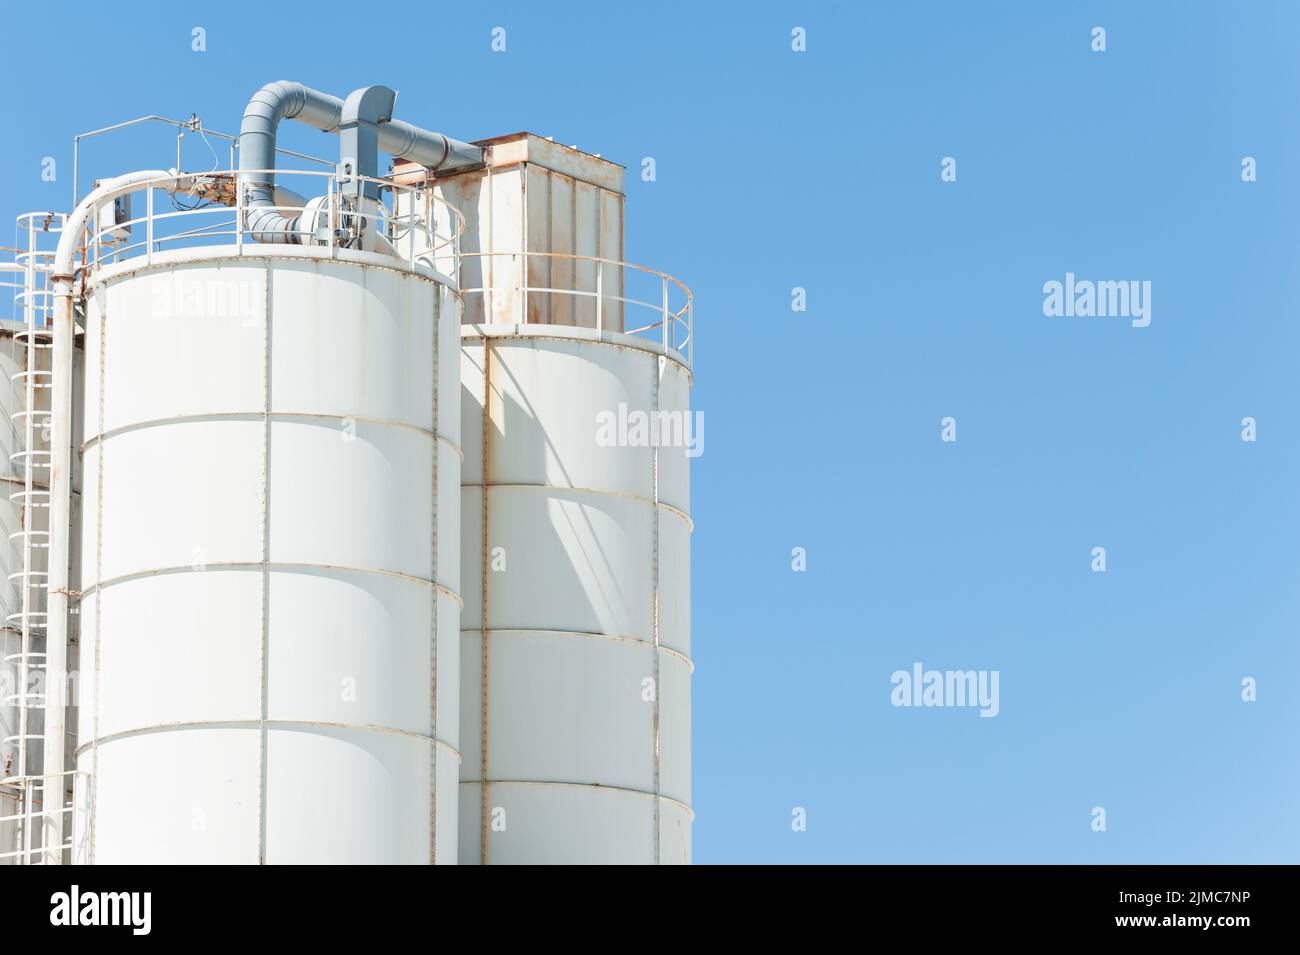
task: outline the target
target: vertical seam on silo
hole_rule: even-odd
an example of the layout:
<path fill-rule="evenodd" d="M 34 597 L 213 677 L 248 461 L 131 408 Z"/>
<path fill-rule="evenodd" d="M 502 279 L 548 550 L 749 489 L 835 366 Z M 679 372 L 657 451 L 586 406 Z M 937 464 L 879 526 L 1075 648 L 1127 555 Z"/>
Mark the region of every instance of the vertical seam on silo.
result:
<path fill-rule="evenodd" d="M 618 226 L 617 247 L 620 260 L 624 257 L 625 210 L 626 196 L 620 193 L 618 205 Z M 620 267 L 617 271 L 618 284 L 615 294 L 621 298 L 625 296 L 625 267 Z M 617 313 L 618 321 L 617 330 L 621 332 L 626 328 L 626 312 L 624 303 L 620 300 Z"/>
<path fill-rule="evenodd" d="M 262 567 L 260 577 L 261 619 L 259 643 L 259 696 L 258 837 L 258 864 L 265 864 L 266 841 L 268 761 L 267 757 L 268 679 L 269 600 L 269 522 L 271 411 L 271 330 L 272 272 L 270 259 L 265 262 L 263 315 L 264 329 L 262 344 L 263 435 L 261 465 L 261 520 L 260 535 Z"/>
<path fill-rule="evenodd" d="M 598 186 L 594 191 L 596 212 L 595 235 L 595 246 L 594 250 L 597 261 L 593 262 L 598 281 L 593 290 L 601 288 L 601 299 L 607 297 L 603 289 L 603 279 L 604 263 L 601 259 L 603 250 L 602 238 L 603 218 L 603 204 Z M 600 301 L 594 301 L 594 307 L 600 311 L 601 317 L 601 326 L 606 326 L 607 318 L 604 313 L 603 306 Z M 603 327 L 597 328 L 598 334 L 603 333 Z"/>
<path fill-rule="evenodd" d="M 554 197 L 556 174 L 550 171 L 545 171 L 546 181 L 546 232 L 543 247 L 552 252 L 556 251 L 552 243 L 555 204 Z M 555 294 L 546 294 L 542 301 L 545 307 L 545 324 L 551 325 L 557 324 L 554 308 Z M 546 289 L 555 289 L 554 271 L 555 256 L 541 256 L 546 268 Z"/>
<path fill-rule="evenodd" d="M 661 435 L 656 435 L 652 448 L 653 474 L 652 537 L 652 623 L 654 671 L 654 863 L 661 863 L 660 831 L 661 747 L 660 731 L 662 688 L 660 684 L 660 584 L 659 561 L 659 527 L 660 507 L 659 462 Z M 661 427 L 660 405 L 661 401 L 660 378 L 663 368 L 663 358 L 655 357 L 653 366 L 654 420 L 656 428 Z"/>
<path fill-rule="evenodd" d="M 575 257 L 569 260 L 568 282 L 576 289 L 578 282 L 579 273 L 578 218 L 577 214 L 579 183 L 575 177 L 570 190 L 569 217 L 569 244 L 570 254 Z M 569 306 L 568 324 L 575 326 L 580 326 L 578 300 L 577 296 L 565 296 Z"/>
<path fill-rule="evenodd" d="M 487 249 L 480 249 L 481 279 L 486 293 L 482 300 L 483 323 L 493 322 L 497 304 L 495 283 L 494 198 L 493 172 L 491 167 L 488 167 L 484 183 L 487 193 Z M 486 261 L 487 273 L 483 274 L 482 265 Z M 487 345 L 485 340 L 485 355 Z"/>
<path fill-rule="evenodd" d="M 484 393 L 481 438 L 481 570 L 481 598 L 480 615 L 481 619 L 480 758 L 480 865 L 488 865 L 488 833 L 489 815 L 488 794 L 489 668 L 488 571 L 489 549 L 489 503 L 491 368 L 491 340 L 485 333 L 483 340 L 484 346 Z"/>
<path fill-rule="evenodd" d="M 95 862 L 98 783 L 99 779 L 98 768 L 102 684 L 101 677 L 102 616 L 104 594 L 99 585 L 102 578 L 104 482 L 106 447 L 102 437 L 105 423 L 106 359 L 108 320 L 106 309 L 101 307 L 99 311 L 100 322 L 98 418 L 96 534 L 95 577 L 95 635 L 94 676 L 95 682 L 94 705 L 94 742 L 92 750 L 92 772 L 89 862 Z M 75 340 L 73 344 L 75 360 Z"/>
<path fill-rule="evenodd" d="M 520 289 L 520 322 L 525 324 L 529 322 L 528 304 L 529 306 L 528 255 L 528 207 L 529 203 L 528 188 L 529 164 L 525 161 L 520 167 L 522 202 L 521 216 L 522 230 L 520 237 L 520 271 L 519 275 Z"/>
<path fill-rule="evenodd" d="M 432 430 L 434 434 L 432 443 L 431 508 L 431 577 L 433 584 L 430 595 L 431 603 L 431 686 L 430 691 L 431 725 L 430 837 L 430 864 L 436 864 L 437 829 L 438 723 L 438 612 L 439 608 L 438 527 L 440 516 L 438 503 L 440 442 L 440 342 L 442 287 L 435 285 L 432 334 L 433 343 L 432 392 Z M 408 280 L 413 295 L 417 286 Z"/>

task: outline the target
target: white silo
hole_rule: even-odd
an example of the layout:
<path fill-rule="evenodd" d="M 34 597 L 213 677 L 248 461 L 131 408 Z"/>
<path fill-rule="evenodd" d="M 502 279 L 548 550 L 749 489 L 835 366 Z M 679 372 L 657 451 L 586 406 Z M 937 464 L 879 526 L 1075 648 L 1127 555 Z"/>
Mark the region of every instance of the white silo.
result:
<path fill-rule="evenodd" d="M 435 177 L 437 192 L 464 213 L 467 225 L 461 270 L 466 322 L 462 330 L 463 574 L 461 863 L 682 863 L 690 861 L 690 571 L 689 463 L 681 430 L 690 430 L 690 296 L 670 277 L 622 263 L 623 211 L 622 168 L 527 133 L 488 141 L 486 168 Z"/>
<path fill-rule="evenodd" d="M 283 81 L 257 91 L 243 116 L 237 173 L 136 172 L 102 184 L 73 211 L 51 268 L 50 399 L 40 413 L 51 422 L 45 605 L 44 664 L 56 678 L 76 672 L 79 704 L 64 746 L 64 707 L 46 699 L 30 761 L 33 778 L 75 779 L 74 811 L 23 820 L 35 851 L 22 861 L 60 861 L 40 846 L 70 845 L 72 862 L 690 862 L 689 458 L 701 438 L 691 417 L 691 293 L 672 277 L 623 262 L 622 167 L 523 133 L 472 146 L 392 119 L 393 91 L 369 86 L 343 100 Z M 341 137 L 338 170 L 276 183 L 276 124 L 293 118 Z M 379 149 L 400 160 L 395 177 L 377 176 Z"/>
<path fill-rule="evenodd" d="M 452 240 L 415 221 L 393 222 L 372 171 L 375 147 L 451 151 L 446 138 L 392 121 L 392 92 L 372 87 L 342 101 L 294 84 L 276 83 L 259 90 L 244 116 L 238 198 L 232 178 L 135 174 L 102 187 L 77 215 L 94 215 L 85 298 L 86 379 L 81 450 L 85 481 L 81 560 L 76 862 L 455 862 L 457 854 L 459 615 L 459 299 L 452 280 L 429 266 L 428 247 Z M 349 168 L 299 187 L 329 192 L 303 209 L 287 209 L 273 175 L 275 124 L 291 117 L 340 133 Z M 215 211 L 162 215 L 158 189 L 209 199 Z M 55 265 L 56 326 L 69 320 L 71 251 Z"/>
<path fill-rule="evenodd" d="M 194 249 L 144 268 L 128 263 L 97 274 L 87 310 L 86 517 L 83 521 L 81 703 L 77 765 L 91 780 L 87 854 L 93 861 L 428 861 L 437 824 L 439 860 L 455 859 L 455 803 L 432 795 L 451 792 L 457 776 L 454 694 L 443 695 L 442 713 L 432 707 L 434 681 L 454 687 L 459 584 L 454 488 L 460 465 L 454 399 L 437 393 L 454 375 L 456 297 L 426 269 L 401 270 L 369 253 L 264 247 L 201 254 Z M 251 303 L 250 311 L 196 313 L 184 305 L 193 287 L 206 303 Z M 156 799 L 158 767 L 166 767 L 166 799 Z"/>
<path fill-rule="evenodd" d="M 130 263 L 97 273 L 87 312 L 87 363 L 80 726 L 77 765 L 91 780 L 87 857 L 96 862 L 171 861 L 242 862 L 429 862 L 436 830 L 439 861 L 455 858 L 455 802 L 433 798 L 454 789 L 457 773 L 455 693 L 433 696 L 435 682 L 454 687 L 458 626 L 457 515 L 453 494 L 460 465 L 453 395 L 438 392 L 455 379 L 455 295 L 427 269 L 403 270 L 369 253 L 256 246 L 238 256 L 189 250 L 144 268 Z M 249 303 L 228 311 L 196 312 L 185 304 L 192 293 L 203 303 Z M 158 767 L 166 767 L 166 799 L 158 799 Z"/>

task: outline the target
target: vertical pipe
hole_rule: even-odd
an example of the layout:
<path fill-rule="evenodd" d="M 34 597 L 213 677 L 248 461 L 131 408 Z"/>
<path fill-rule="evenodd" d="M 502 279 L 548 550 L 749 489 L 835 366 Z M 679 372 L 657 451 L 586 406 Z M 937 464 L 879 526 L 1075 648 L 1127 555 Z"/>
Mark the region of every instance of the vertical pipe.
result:
<path fill-rule="evenodd" d="M 42 772 L 45 776 L 43 790 L 43 850 L 46 864 L 61 864 L 64 838 L 63 775 L 65 756 L 66 711 L 65 702 L 69 600 L 69 555 L 72 447 L 72 389 L 74 334 L 72 279 L 70 275 L 54 276 L 54 328 L 51 374 L 51 454 L 48 551 L 48 604 L 45 679 L 45 718 Z"/>
<path fill-rule="evenodd" d="M 481 573 L 480 614 L 481 651 L 480 716 L 480 800 L 479 865 L 489 865 L 489 828 L 490 824 L 489 787 L 489 571 L 490 486 L 491 460 L 492 337 L 485 330 L 483 338 L 483 363 L 484 385 L 481 439 L 481 534 L 480 569 Z"/>
<path fill-rule="evenodd" d="M 98 204 L 134 184 L 146 184 L 145 188 L 162 188 L 170 175 L 167 171 L 149 170 L 128 174 L 108 181 L 90 192 L 66 219 L 52 266 L 53 314 L 53 344 L 51 370 L 49 527 L 48 548 L 45 724 L 42 769 L 46 781 L 43 787 L 44 832 L 43 853 L 47 864 L 61 864 L 64 838 L 63 789 L 66 735 L 67 652 L 69 623 L 69 563 L 71 527 L 72 413 L 74 341 L 73 285 L 74 259 L 78 240 Z M 50 779 L 54 779 L 58 798 L 54 811 L 50 806 Z"/>
<path fill-rule="evenodd" d="M 329 233 L 328 247 L 330 251 L 331 258 L 335 257 L 336 238 L 338 227 L 337 209 L 338 205 L 335 200 L 336 175 L 328 175 L 327 180 L 327 198 Z"/>

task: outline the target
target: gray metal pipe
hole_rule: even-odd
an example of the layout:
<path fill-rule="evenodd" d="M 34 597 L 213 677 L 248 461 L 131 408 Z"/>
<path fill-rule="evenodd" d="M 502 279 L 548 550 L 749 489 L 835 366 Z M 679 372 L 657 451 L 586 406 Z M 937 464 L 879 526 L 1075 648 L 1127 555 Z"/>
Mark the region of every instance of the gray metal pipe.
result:
<path fill-rule="evenodd" d="M 274 209 L 274 172 L 258 172 L 275 168 L 277 128 L 281 119 L 295 119 L 326 132 L 338 132 L 342 122 L 344 102 L 338 98 L 291 81 L 275 81 L 257 91 L 247 105 L 240 128 L 240 184 L 246 188 L 245 224 L 255 239 L 263 242 L 298 243 L 298 217 L 285 217 Z M 411 160 L 432 169 L 455 169 L 481 164 L 484 160 L 484 149 L 400 121 L 390 120 L 378 126 L 378 147 L 395 158 Z"/>
<path fill-rule="evenodd" d="M 483 147 L 451 139 L 440 133 L 427 131 L 400 120 L 393 120 L 380 127 L 379 145 L 382 150 L 397 158 L 408 159 L 435 171 L 465 168 L 482 164 L 485 160 Z"/>

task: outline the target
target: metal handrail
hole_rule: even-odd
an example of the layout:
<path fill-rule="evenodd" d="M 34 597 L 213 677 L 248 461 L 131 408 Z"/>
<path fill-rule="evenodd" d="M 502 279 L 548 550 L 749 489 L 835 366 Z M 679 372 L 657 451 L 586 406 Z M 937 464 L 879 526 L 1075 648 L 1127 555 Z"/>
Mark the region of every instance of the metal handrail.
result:
<path fill-rule="evenodd" d="M 463 296 L 480 295 L 484 300 L 486 316 L 490 311 L 487 306 L 494 296 L 519 294 L 526 324 L 528 315 L 528 296 L 532 294 L 557 295 L 594 300 L 596 329 L 603 334 L 606 330 L 607 303 L 645 309 L 657 315 L 657 320 L 622 331 L 626 334 L 648 337 L 644 333 L 657 331 L 662 350 L 666 353 L 671 349 L 683 357 L 688 367 L 693 367 L 693 294 L 690 288 L 674 276 L 643 265 L 601 257 L 552 252 L 464 252 L 461 256 L 461 273 L 467 260 L 473 258 L 493 260 L 504 257 L 512 260 L 522 257 L 524 261 L 518 273 L 523 281 L 513 285 L 492 284 L 467 288 L 461 275 L 461 292 Z M 589 289 L 574 287 L 535 286 L 527 281 L 527 261 L 529 257 L 596 264 L 593 287 Z M 624 270 L 630 270 L 658 279 L 661 294 L 658 303 L 607 290 L 605 275 L 608 266 L 619 270 L 617 288 L 624 291 Z M 670 303 L 670 293 L 684 300 L 678 307 Z M 576 266 L 572 271 L 574 286 L 578 281 Z M 491 269 L 491 279 L 497 279 L 496 270 Z"/>
<path fill-rule="evenodd" d="M 80 144 L 83 140 L 148 122 L 159 122 L 178 129 L 176 144 L 176 168 L 182 168 L 182 143 L 186 132 L 196 132 L 204 141 L 210 135 L 228 142 L 231 168 L 236 167 L 236 152 L 239 146 L 239 137 L 221 131 L 204 127 L 198 115 L 193 113 L 188 120 L 177 120 L 154 114 L 150 114 L 78 134 L 73 139 L 73 184 L 72 209 L 79 202 L 78 189 L 80 164 L 79 157 Z M 276 146 L 276 154 L 291 156 L 330 167 L 336 165 L 332 161 Z"/>
<path fill-rule="evenodd" d="M 295 233 L 333 254 L 336 249 L 345 247 L 339 236 L 339 225 L 351 217 L 375 215 L 377 233 L 399 253 L 397 257 L 413 272 L 417 266 L 450 255 L 455 273 L 465 221 L 460 211 L 423 185 L 406 185 L 387 179 L 347 175 L 320 170 L 256 169 L 174 174 L 133 183 L 106 192 L 100 200 L 101 207 L 131 193 L 144 193 L 145 214 L 102 228 L 96 220 L 87 225 L 85 267 L 90 272 L 134 258 L 143 258 L 148 262 L 165 246 L 182 246 L 226 237 L 233 240 L 237 255 L 243 255 L 245 245 L 255 241 L 246 224 L 248 186 L 244 185 L 246 175 L 286 177 L 307 176 L 324 180 L 326 205 L 320 211 L 330 224 L 323 242 L 314 231 L 303 229 Z M 233 189 L 234 201 L 209 199 L 192 208 L 155 209 L 156 193 L 159 188 L 173 195 L 191 195 L 183 190 L 196 183 L 209 185 L 225 195 L 224 186 Z M 341 209 L 341 182 L 367 182 L 377 185 L 381 198 L 375 208 L 363 211 Z M 259 209 L 291 217 L 302 215 L 304 210 L 298 206 L 258 205 Z M 221 216 L 221 220 L 185 229 L 197 216 Z M 116 232 L 135 233 L 143 230 L 143 239 L 115 239 Z M 446 231 L 440 231 L 436 224 L 440 214 L 447 221 Z M 171 226 L 181 224 L 179 231 L 169 231 Z"/>

